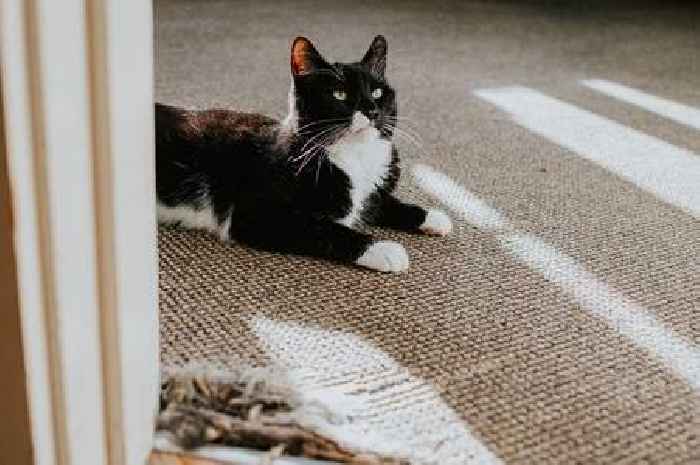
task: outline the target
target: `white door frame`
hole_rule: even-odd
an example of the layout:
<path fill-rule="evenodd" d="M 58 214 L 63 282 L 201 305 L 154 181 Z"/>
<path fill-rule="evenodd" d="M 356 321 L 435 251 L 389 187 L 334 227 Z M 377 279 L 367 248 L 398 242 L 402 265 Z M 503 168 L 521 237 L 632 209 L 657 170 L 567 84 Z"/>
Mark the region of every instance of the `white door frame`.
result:
<path fill-rule="evenodd" d="M 150 450 L 158 390 L 158 343 L 157 276 L 153 114 L 153 65 L 152 4 L 145 0 L 0 0 L 0 59 L 5 129 L 4 134 L 13 208 L 14 238 L 19 304 L 34 461 L 38 465 L 143 465 Z"/>

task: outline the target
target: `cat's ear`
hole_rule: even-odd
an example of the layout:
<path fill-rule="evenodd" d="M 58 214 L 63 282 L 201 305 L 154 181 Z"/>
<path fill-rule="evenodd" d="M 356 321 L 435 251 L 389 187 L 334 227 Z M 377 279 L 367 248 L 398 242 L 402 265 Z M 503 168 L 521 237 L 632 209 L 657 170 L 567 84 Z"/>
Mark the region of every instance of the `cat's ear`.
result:
<path fill-rule="evenodd" d="M 374 39 L 368 50 L 365 54 L 361 62 L 373 72 L 380 76 L 384 76 L 386 66 L 387 44 L 385 37 L 381 35 L 377 35 Z"/>
<path fill-rule="evenodd" d="M 291 53 L 291 65 L 292 73 L 295 77 L 309 74 L 328 65 L 308 39 L 304 37 L 297 37 L 292 44 Z"/>

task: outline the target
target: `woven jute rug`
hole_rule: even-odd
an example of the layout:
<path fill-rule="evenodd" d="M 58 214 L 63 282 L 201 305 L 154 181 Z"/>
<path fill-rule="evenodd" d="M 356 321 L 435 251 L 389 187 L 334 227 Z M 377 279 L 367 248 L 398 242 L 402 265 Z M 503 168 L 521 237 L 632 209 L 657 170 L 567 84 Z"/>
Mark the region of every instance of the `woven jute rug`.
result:
<path fill-rule="evenodd" d="M 244 367 L 264 367 L 293 394 L 291 404 L 322 406 L 327 414 L 295 417 L 299 424 L 349 453 L 401 458 L 417 464 L 700 465 L 700 374 L 695 371 L 700 343 L 700 220 L 618 176 L 521 126 L 472 92 L 484 88 L 525 86 L 686 149 L 700 158 L 698 131 L 581 87 L 580 79 L 606 78 L 699 108 L 698 7 L 677 8 L 670 2 L 586 2 L 576 2 L 455 2 L 385 1 L 381 2 L 161 0 L 156 2 L 156 96 L 162 102 L 195 107 L 221 106 L 283 116 L 289 82 L 289 41 L 297 35 L 309 35 L 321 51 L 341 60 L 358 59 L 377 32 L 389 38 L 388 74 L 398 93 L 399 111 L 424 138 L 422 149 L 400 142 L 405 168 L 400 197 L 426 205 L 449 209 L 426 194 L 411 177 L 411 168 L 421 162 L 445 174 L 502 216 L 510 229 L 484 226 L 482 204 L 457 191 L 447 199 L 456 225 L 453 234 L 443 239 L 376 230 L 377 238 L 401 241 L 412 258 L 407 274 L 389 275 L 302 257 L 277 255 L 221 242 L 202 233 L 162 227 L 159 231 L 161 356 L 165 371 L 204 367 L 232 377 Z M 260 443 L 261 450 L 275 449 L 269 437 Z M 464 202 L 477 209 L 457 215 Z"/>
<path fill-rule="evenodd" d="M 318 430 L 349 448 L 408 459 L 424 464 L 501 463 L 641 463 L 688 464 L 698 460 L 700 423 L 698 395 L 663 364 L 621 336 L 606 323 L 585 313 L 554 285 L 502 253 L 495 240 L 461 221 L 454 235 L 443 239 L 382 232 L 380 236 L 402 241 L 412 256 L 412 270 L 404 275 L 387 275 L 301 257 L 275 255 L 221 242 L 206 235 L 167 227 L 160 230 L 160 282 L 162 357 L 168 366 L 185 366 L 203 361 L 232 371 L 245 364 L 282 367 L 296 389 L 335 407 L 354 420 Z M 696 321 L 696 310 L 679 304 L 676 321 Z M 427 203 L 426 199 L 409 190 L 401 195 Z M 687 327 L 697 340 L 697 326 Z"/>

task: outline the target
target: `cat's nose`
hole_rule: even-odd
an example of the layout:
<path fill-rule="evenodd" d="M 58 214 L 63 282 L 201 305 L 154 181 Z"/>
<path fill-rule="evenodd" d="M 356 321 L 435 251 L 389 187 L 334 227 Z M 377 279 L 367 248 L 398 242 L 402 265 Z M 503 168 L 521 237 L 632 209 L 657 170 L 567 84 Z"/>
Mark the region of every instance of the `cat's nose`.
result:
<path fill-rule="evenodd" d="M 379 118 L 379 111 L 375 109 L 371 110 L 370 109 L 367 113 L 367 117 L 371 120 L 373 121 Z"/>

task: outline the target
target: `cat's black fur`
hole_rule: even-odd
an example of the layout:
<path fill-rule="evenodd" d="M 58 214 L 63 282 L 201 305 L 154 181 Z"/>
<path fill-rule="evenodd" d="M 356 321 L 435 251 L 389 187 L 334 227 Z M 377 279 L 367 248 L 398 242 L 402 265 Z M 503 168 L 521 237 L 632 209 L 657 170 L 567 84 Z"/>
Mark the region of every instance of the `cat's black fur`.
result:
<path fill-rule="evenodd" d="M 314 145 L 334 123 L 348 128 L 357 110 L 366 116 L 386 140 L 391 140 L 396 113 L 395 92 L 385 80 L 386 41 L 379 35 L 360 62 L 347 64 L 325 62 L 308 40 L 298 37 L 292 48 L 293 102 L 296 109 L 296 121 L 280 122 L 261 115 L 224 110 L 191 111 L 156 103 L 157 192 L 160 221 L 188 223 L 187 216 L 210 209 L 217 231 L 226 239 L 233 239 L 257 248 L 278 252 L 310 255 L 354 264 L 375 242 L 370 235 L 339 223 L 351 212 L 351 178 L 331 160 L 327 148 L 335 139 L 319 146 Z M 420 207 L 403 203 L 391 195 L 400 175 L 398 151 L 392 145 L 390 163 L 364 204 L 359 219 L 361 223 L 372 224 L 408 231 L 418 231 L 426 220 L 426 211 Z M 371 98 L 371 93 L 379 87 L 384 92 L 380 99 Z M 344 101 L 333 96 L 338 88 L 347 93 Z M 167 215 L 160 214 L 169 207 L 186 207 Z M 308 159 L 298 159 L 308 147 L 312 148 Z"/>

